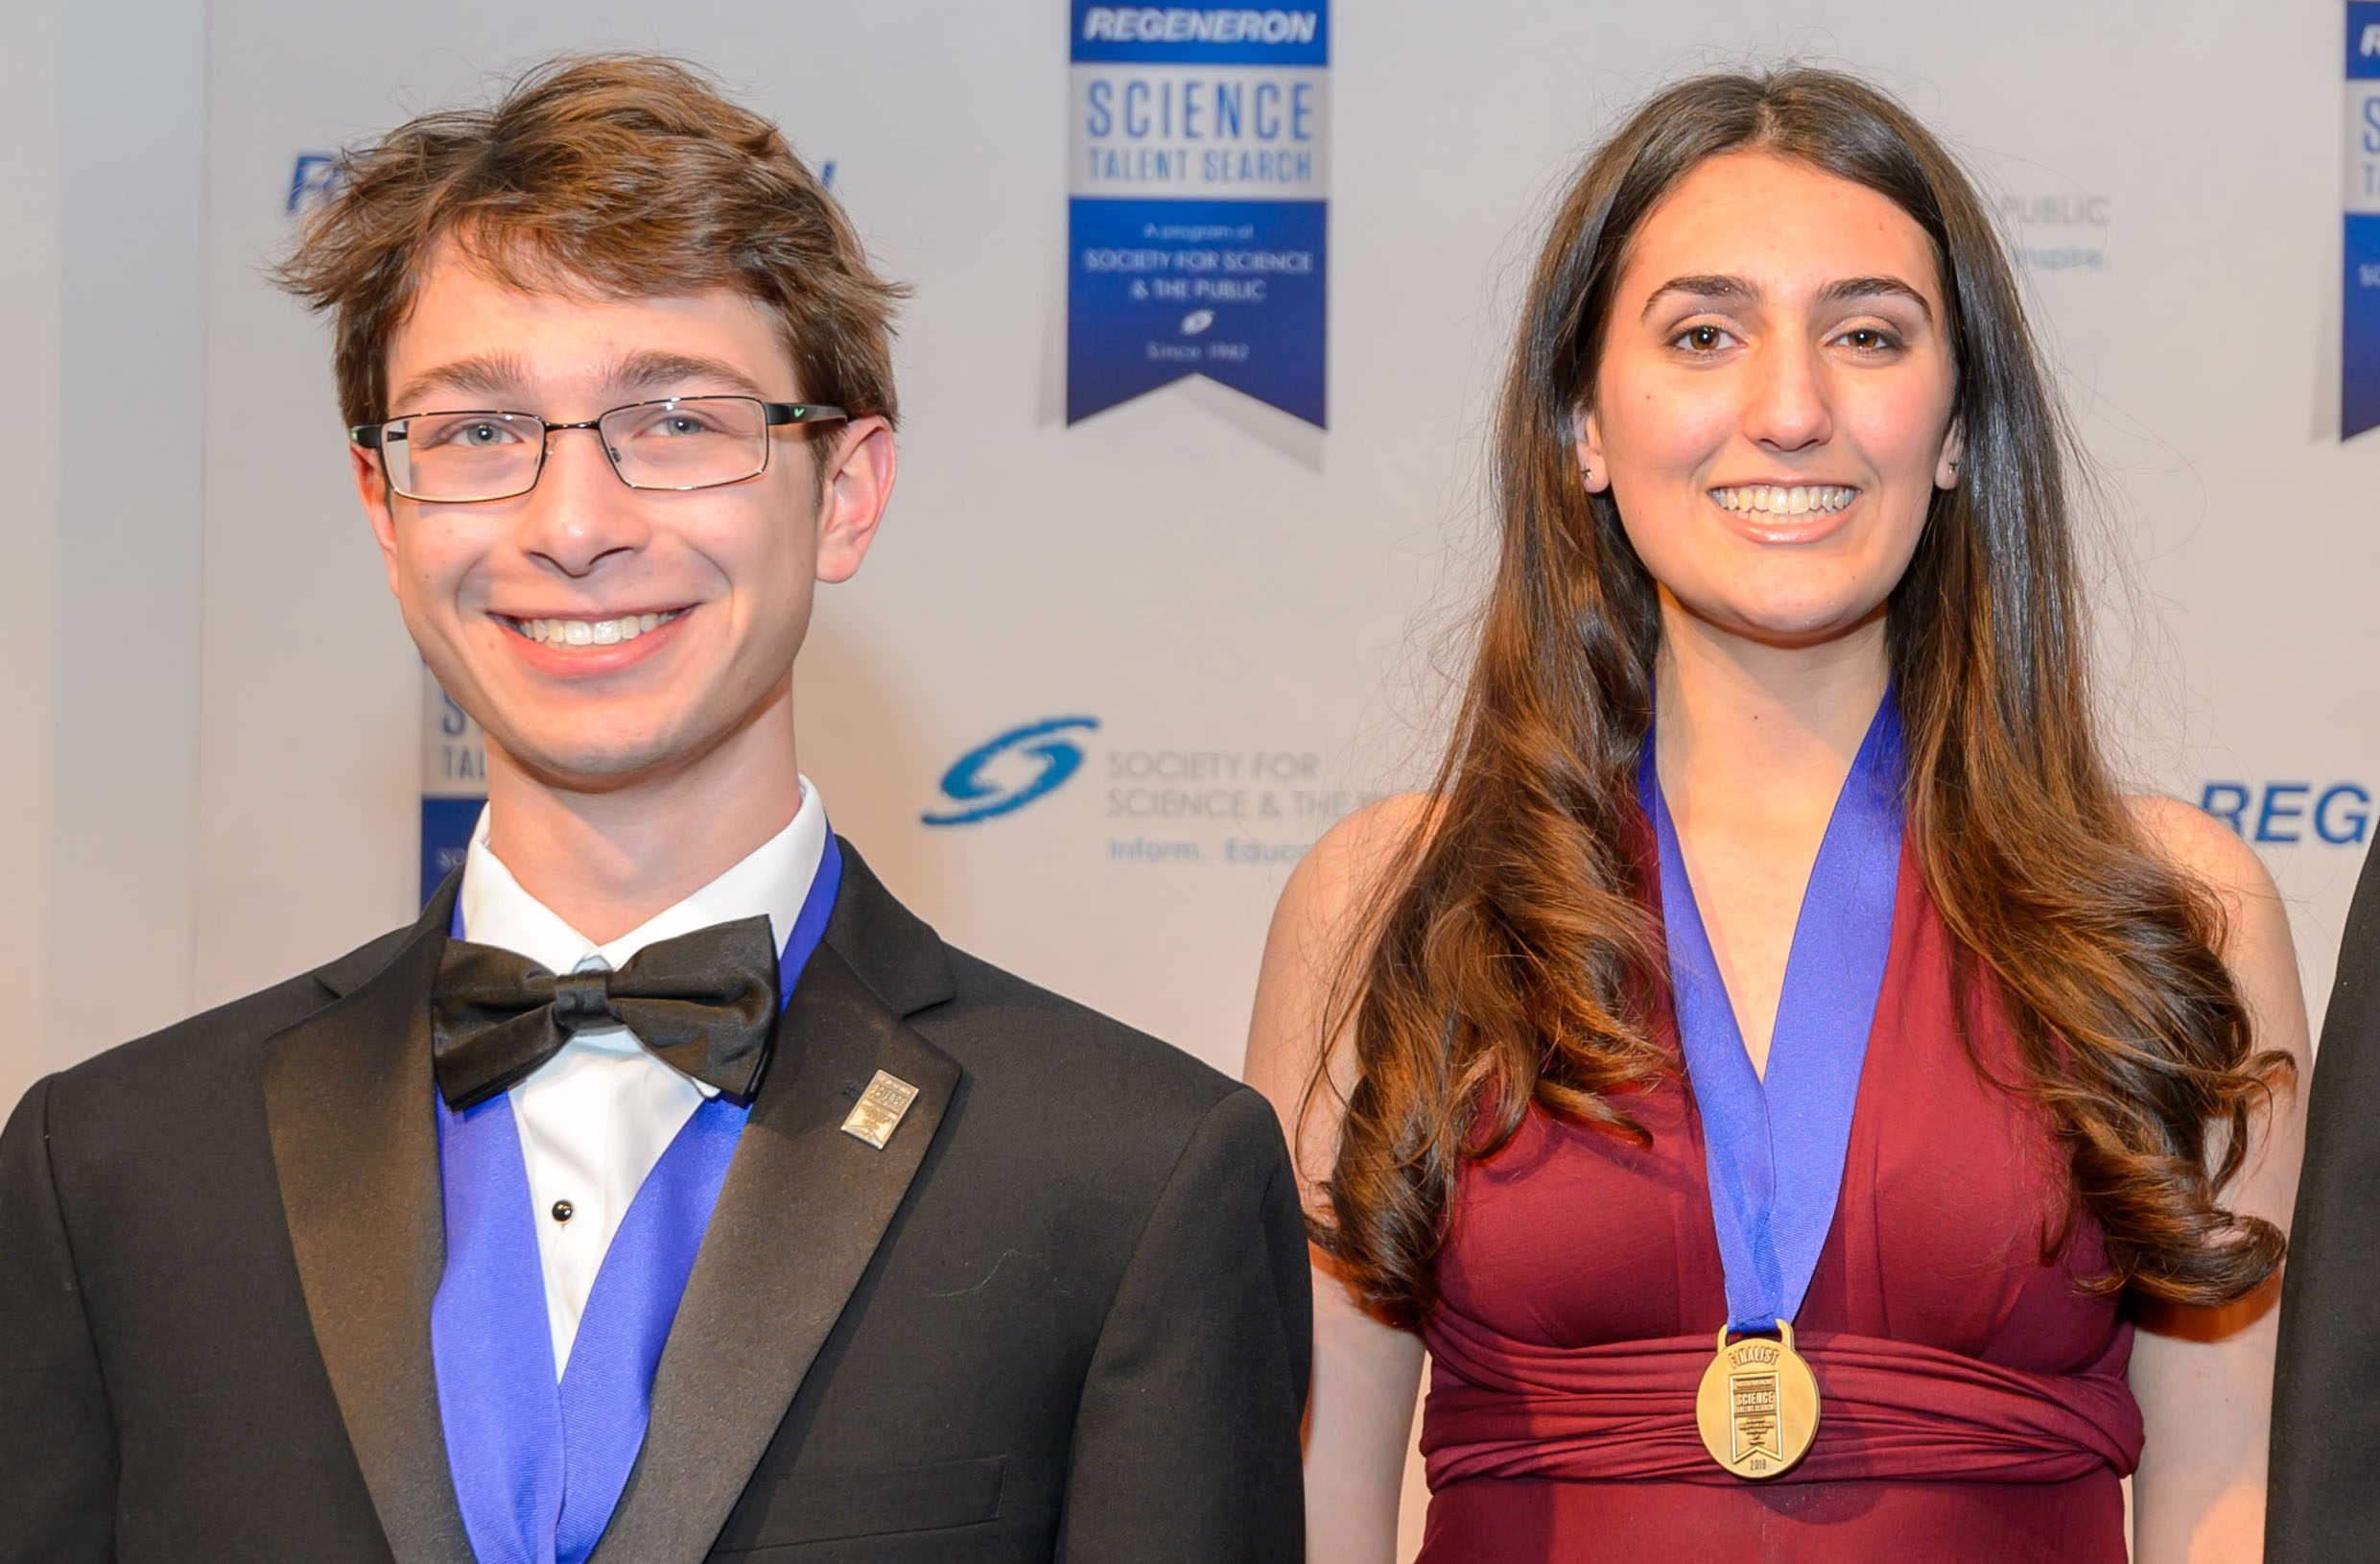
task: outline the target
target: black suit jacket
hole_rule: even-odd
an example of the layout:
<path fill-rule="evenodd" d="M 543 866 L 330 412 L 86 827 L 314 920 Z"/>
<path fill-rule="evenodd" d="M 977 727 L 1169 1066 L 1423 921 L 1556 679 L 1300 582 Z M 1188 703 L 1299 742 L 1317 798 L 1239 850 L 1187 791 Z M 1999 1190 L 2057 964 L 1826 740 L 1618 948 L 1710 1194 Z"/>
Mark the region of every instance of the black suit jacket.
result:
<path fill-rule="evenodd" d="M 2307 1152 L 2295 1213 L 2282 1299 L 2268 1506 L 2267 1557 L 2274 1564 L 2380 1558 L 2380 851 L 2368 857 L 2351 904 L 2307 1100 Z"/>
<path fill-rule="evenodd" d="M 839 1560 L 1291 1560 L 1303 1551 L 1298 1432 L 1310 1353 L 1306 1247 L 1284 1141 L 1267 1104 L 1196 1060 L 950 949 L 889 895 L 846 844 L 844 881 L 826 937 L 798 984 L 656 1374 L 648 1439 L 594 1564 Z M 434 1386 L 427 1319 L 443 1257 L 426 1008 L 455 893 L 452 882 L 416 923 L 311 973 L 36 1083 L 0 1136 L 0 1562 L 207 1560 L 466 1564 Z M 838 1128 L 879 1067 L 922 1089 L 883 1151 Z"/>

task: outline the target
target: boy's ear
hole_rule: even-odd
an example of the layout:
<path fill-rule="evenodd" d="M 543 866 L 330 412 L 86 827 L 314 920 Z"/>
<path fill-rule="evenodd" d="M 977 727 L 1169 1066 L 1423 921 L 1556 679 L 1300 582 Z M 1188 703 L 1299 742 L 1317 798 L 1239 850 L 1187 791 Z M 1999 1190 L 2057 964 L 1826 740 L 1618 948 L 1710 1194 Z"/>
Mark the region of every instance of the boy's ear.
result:
<path fill-rule="evenodd" d="M 817 449 L 823 471 L 817 514 L 816 579 L 831 583 L 849 580 L 859 569 L 882 521 L 894 482 L 897 459 L 892 429 L 884 417 L 870 415 L 852 421 Z"/>
<path fill-rule="evenodd" d="M 360 445 L 349 443 L 351 476 L 373 534 L 383 556 L 392 595 L 398 590 L 398 568 L 395 528 L 391 508 L 392 498 L 379 453 Z"/>

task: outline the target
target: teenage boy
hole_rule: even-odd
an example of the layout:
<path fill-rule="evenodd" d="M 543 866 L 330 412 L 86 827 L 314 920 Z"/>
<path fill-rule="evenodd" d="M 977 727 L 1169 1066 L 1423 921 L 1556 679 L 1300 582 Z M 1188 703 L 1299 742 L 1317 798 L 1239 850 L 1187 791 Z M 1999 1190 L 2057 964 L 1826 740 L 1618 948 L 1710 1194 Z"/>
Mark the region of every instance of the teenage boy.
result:
<path fill-rule="evenodd" d="M 1308 1358 L 1306 1246 L 1286 1150 L 1265 1102 L 1189 1057 L 950 949 L 875 880 L 797 770 L 791 675 L 814 589 L 860 568 L 895 477 L 887 287 L 778 130 L 673 63 L 618 57 L 555 61 L 486 110 L 429 114 L 353 156 L 282 279 L 335 320 L 337 376 L 357 486 L 409 629 L 440 683 L 487 730 L 490 801 L 466 861 L 419 920 L 319 969 L 35 1084 L 0 1142 L 0 1560 L 690 1561 L 700 1559 L 1292 1560 L 1302 1546 L 1298 1432 Z"/>

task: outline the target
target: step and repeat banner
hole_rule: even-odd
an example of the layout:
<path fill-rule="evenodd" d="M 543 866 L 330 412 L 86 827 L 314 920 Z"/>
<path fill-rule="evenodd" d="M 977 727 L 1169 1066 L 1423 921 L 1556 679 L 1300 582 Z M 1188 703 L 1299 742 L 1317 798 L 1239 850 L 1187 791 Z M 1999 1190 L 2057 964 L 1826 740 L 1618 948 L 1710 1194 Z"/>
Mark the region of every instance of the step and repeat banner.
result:
<path fill-rule="evenodd" d="M 2079 7 L 2062 0 L 1726 0 L 1113 6 L 1078 0 L 535 4 L 422 0 L 396 10 L 221 0 L 211 10 L 208 509 L 202 675 L 200 999 L 216 1001 L 283 976 L 408 916 L 463 840 L 483 777 L 476 732 L 413 661 L 349 485 L 320 325 L 263 280 L 344 144 L 436 105 L 483 97 L 519 67 L 559 48 L 659 48 L 708 66 L 780 123 L 842 199 L 884 271 L 915 286 L 896 347 L 905 414 L 900 491 L 860 580 L 827 592 L 798 675 L 803 758 L 835 820 L 896 889 L 956 942 L 1236 1070 L 1265 920 L 1289 866 L 1333 819 L 1428 773 L 1487 552 L 1481 484 L 1494 389 L 1525 268 L 1553 200 L 1585 149 L 1648 90 L 1691 71 L 1805 59 L 1866 73 L 1940 129 L 1989 189 L 2095 470 L 2109 717 L 2136 781 L 2204 806 L 2259 847 L 2289 895 L 2317 1010 L 2380 793 L 2377 613 L 2380 367 L 2380 5 L 2306 0 Z"/>

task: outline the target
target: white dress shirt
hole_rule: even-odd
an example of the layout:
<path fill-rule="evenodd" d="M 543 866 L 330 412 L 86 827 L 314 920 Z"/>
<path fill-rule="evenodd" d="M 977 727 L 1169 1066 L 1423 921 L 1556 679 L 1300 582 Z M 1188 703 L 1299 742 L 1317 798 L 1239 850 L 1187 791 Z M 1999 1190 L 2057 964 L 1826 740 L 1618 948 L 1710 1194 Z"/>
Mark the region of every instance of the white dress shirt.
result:
<path fill-rule="evenodd" d="M 555 1055 L 507 1093 L 525 1158 L 557 1377 L 564 1366 L 602 1259 L 639 1188 L 672 1141 L 713 1089 L 684 1075 L 647 1051 L 627 1027 L 614 1025 L 579 1031 Z M 726 922 L 766 913 L 781 951 L 822 861 L 828 826 L 817 795 L 805 777 L 797 815 L 784 830 L 707 885 L 619 939 L 598 946 L 526 891 L 488 846 L 489 821 L 484 809 L 469 845 L 460 895 L 466 938 L 512 951 L 556 973 L 623 964 L 648 944 Z"/>

